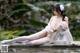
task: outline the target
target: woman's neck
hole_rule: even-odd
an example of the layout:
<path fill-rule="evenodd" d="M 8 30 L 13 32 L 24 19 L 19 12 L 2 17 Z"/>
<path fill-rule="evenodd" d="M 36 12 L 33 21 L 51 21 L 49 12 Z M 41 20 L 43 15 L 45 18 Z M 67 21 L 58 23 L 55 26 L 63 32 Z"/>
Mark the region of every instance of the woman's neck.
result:
<path fill-rule="evenodd" d="M 62 16 L 60 15 L 54 15 L 58 17 L 58 18 L 62 18 Z"/>
<path fill-rule="evenodd" d="M 58 14 L 57 15 L 58 17 L 62 17 L 62 15 Z"/>

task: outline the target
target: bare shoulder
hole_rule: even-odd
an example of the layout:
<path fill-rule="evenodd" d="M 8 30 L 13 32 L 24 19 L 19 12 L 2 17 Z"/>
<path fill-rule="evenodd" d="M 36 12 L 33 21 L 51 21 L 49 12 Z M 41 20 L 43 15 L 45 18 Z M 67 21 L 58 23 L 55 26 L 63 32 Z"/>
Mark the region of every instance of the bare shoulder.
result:
<path fill-rule="evenodd" d="M 56 16 L 52 16 L 52 18 L 58 17 Z"/>
<path fill-rule="evenodd" d="M 58 16 L 54 16 L 52 17 L 56 17 Z"/>
<path fill-rule="evenodd" d="M 52 15 L 51 20 L 53 20 L 57 17 L 55 16 L 53 16 Z"/>

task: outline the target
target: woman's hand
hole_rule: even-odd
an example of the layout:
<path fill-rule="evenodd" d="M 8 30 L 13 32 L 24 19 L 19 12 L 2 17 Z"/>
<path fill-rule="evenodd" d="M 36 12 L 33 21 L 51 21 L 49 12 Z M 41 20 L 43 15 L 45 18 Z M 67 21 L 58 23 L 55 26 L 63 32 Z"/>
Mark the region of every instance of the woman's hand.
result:
<path fill-rule="evenodd" d="M 64 32 L 67 28 L 68 30 L 68 17 L 65 17 L 64 21 L 61 22 L 61 27 Z"/>
<path fill-rule="evenodd" d="M 67 28 L 68 30 L 68 23 L 66 21 L 62 21 L 61 26 L 61 27 L 64 32 Z"/>

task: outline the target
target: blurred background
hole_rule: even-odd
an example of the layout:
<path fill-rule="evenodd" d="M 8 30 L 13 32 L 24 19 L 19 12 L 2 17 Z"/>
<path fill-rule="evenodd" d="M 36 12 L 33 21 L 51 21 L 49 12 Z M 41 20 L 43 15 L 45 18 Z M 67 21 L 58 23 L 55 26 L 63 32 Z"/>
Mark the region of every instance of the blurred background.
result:
<path fill-rule="evenodd" d="M 51 19 L 52 14 L 51 10 L 51 6 L 56 4 L 57 3 L 64 4 L 65 6 L 65 11 L 66 9 L 65 13 L 69 18 L 69 24 L 70 30 L 75 41 L 76 40 L 80 40 L 80 4 L 79 0 L 75 0 L 77 1 L 73 0 L 74 1 L 67 0 L 54 0 L 56 1 L 50 0 L 0 0 L 0 41 L 6 39 L 11 39 L 19 36 L 23 36 L 27 35 L 26 36 L 37 32 L 40 31 L 45 28 L 45 27 L 49 21 L 50 17 Z"/>

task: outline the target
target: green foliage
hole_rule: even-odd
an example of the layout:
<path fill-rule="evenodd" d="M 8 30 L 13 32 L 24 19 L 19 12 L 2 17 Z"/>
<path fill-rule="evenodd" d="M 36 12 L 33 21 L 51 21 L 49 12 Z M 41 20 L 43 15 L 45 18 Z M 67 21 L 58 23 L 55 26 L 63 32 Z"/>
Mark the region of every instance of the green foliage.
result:
<path fill-rule="evenodd" d="M 21 34 L 27 32 L 24 30 L 17 30 L 13 31 L 8 30 L 4 31 L 0 31 L 0 40 L 7 39 L 11 39 L 16 37 L 20 35 Z"/>
<path fill-rule="evenodd" d="M 34 26 L 35 27 L 45 27 L 47 25 L 45 23 L 41 22 L 31 19 L 30 22 L 30 24 Z"/>

